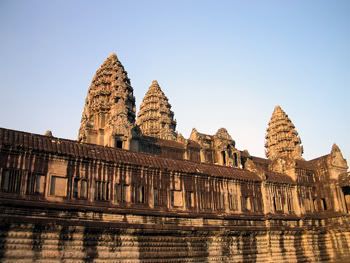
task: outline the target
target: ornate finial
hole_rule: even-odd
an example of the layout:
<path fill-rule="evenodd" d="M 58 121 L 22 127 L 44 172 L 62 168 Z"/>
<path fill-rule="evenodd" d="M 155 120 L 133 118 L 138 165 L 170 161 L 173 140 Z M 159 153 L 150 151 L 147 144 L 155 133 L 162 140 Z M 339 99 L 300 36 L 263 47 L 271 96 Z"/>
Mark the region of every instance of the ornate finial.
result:
<path fill-rule="evenodd" d="M 294 159 L 301 159 L 302 157 L 303 150 L 300 139 L 294 125 L 293 124 L 286 113 L 284 112 L 280 106 L 275 106 L 274 110 L 268 126 L 266 137 L 266 141 L 265 145 L 266 149 L 266 156 L 270 159 L 275 159 L 281 157 L 288 157 Z"/>
<path fill-rule="evenodd" d="M 341 152 L 340 148 L 339 147 L 335 142 L 332 146 L 332 148 L 331 152 Z"/>
<path fill-rule="evenodd" d="M 276 105 L 274 109 L 274 111 L 283 111 L 280 105 Z"/>
<path fill-rule="evenodd" d="M 227 140 L 232 140 L 232 137 L 231 136 L 225 128 L 222 128 L 218 129 L 218 130 L 215 135 L 220 138 L 223 138 Z"/>
<path fill-rule="evenodd" d="M 114 58 L 118 60 L 117 54 L 115 52 L 111 52 L 108 57 L 109 58 Z"/>
<path fill-rule="evenodd" d="M 53 135 L 51 130 L 47 130 L 44 134 L 44 135 L 49 137 L 53 137 Z"/>
<path fill-rule="evenodd" d="M 169 103 L 167 98 L 161 89 L 157 81 L 153 80 L 151 85 L 144 98 L 141 104 L 139 113 L 138 114 L 137 124 L 138 124 L 143 134 L 149 136 L 165 139 L 172 140 L 176 140 L 176 122 L 174 119 L 174 114 Z"/>

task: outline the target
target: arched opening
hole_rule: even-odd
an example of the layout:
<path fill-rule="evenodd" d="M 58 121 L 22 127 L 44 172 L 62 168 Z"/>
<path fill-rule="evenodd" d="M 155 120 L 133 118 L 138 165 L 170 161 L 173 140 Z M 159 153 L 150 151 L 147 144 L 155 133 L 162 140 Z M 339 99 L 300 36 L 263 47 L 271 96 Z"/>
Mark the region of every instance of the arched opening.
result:
<path fill-rule="evenodd" d="M 348 214 L 350 211 L 350 186 L 344 186 L 343 188 L 342 186 L 342 191 L 344 195 L 345 199 L 346 210 Z"/>
<path fill-rule="evenodd" d="M 226 152 L 224 151 L 221 152 L 222 158 L 222 164 L 225 165 L 226 165 Z"/>
<path fill-rule="evenodd" d="M 238 167 L 238 155 L 236 152 L 233 154 L 234 160 L 234 166 L 237 167 Z"/>
<path fill-rule="evenodd" d="M 123 141 L 121 137 L 122 136 L 115 136 L 115 147 L 118 148 L 122 149 L 123 147 Z"/>

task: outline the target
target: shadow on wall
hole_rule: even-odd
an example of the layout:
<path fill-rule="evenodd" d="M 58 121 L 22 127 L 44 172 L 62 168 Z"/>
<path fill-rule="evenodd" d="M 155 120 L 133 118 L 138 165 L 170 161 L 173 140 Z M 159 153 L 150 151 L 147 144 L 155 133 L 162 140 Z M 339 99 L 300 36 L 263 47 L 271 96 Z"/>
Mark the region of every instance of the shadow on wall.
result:
<path fill-rule="evenodd" d="M 1 221 L 0 228 L 0 262 L 2 262 L 5 257 L 6 249 L 6 242 L 9 230 L 10 230 L 10 224 L 8 223 L 2 223 Z"/>
<path fill-rule="evenodd" d="M 164 262 L 173 259 L 175 259 L 180 262 L 184 261 L 195 262 L 208 262 L 208 233 L 200 233 L 200 231 L 183 232 L 159 231 L 153 231 L 151 232 L 140 232 L 136 234 L 139 251 L 139 260 L 153 260 L 157 262 Z"/>

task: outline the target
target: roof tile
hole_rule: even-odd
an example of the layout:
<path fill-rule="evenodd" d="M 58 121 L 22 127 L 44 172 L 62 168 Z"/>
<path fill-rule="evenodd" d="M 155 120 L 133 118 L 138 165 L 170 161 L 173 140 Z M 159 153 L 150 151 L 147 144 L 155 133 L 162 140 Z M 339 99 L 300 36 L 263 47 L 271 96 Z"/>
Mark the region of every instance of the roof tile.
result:
<path fill-rule="evenodd" d="M 24 132 L 0 128 L 0 145 L 5 146 L 9 145 L 13 147 L 19 147 L 24 149 L 31 149 L 38 151 L 54 154 L 61 154 L 76 158 L 91 159 L 117 163 L 126 163 L 136 165 L 151 166 L 151 167 L 164 169 L 195 174 L 202 174 L 243 180 L 262 181 L 256 174 L 246 170 L 210 164 L 198 163 L 186 160 L 178 160 L 166 158 L 144 153 L 132 152 L 120 149 L 90 144 L 86 144 L 71 140 L 61 139 L 54 137 L 49 137 L 42 135 L 32 134 Z"/>

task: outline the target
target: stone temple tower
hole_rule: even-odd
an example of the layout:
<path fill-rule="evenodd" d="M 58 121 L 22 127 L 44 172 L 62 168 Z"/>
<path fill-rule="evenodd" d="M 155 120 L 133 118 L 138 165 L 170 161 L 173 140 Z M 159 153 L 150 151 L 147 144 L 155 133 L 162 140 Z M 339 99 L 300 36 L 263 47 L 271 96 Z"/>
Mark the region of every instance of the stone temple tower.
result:
<path fill-rule="evenodd" d="M 129 149 L 133 130 L 135 126 L 135 98 L 133 94 L 133 89 L 130 84 L 130 81 L 123 66 L 114 53 L 108 57 L 96 72 L 89 89 L 82 116 L 78 139 L 79 141 L 107 146 Z"/>
<path fill-rule="evenodd" d="M 155 137 L 168 140 L 176 140 L 176 122 L 174 119 L 174 114 L 169 103 L 167 98 L 161 89 L 157 81 L 154 80 L 148 90 L 141 104 L 139 113 L 138 114 L 137 123 L 142 132 L 143 135 Z"/>
<path fill-rule="evenodd" d="M 273 113 L 267 128 L 266 141 L 265 145 L 267 158 L 273 160 L 279 158 L 302 159 L 303 147 L 302 149 L 301 141 L 296 130 L 293 124 L 286 113 L 284 112 L 280 106 L 276 106 Z"/>

